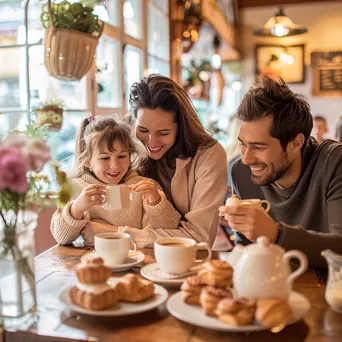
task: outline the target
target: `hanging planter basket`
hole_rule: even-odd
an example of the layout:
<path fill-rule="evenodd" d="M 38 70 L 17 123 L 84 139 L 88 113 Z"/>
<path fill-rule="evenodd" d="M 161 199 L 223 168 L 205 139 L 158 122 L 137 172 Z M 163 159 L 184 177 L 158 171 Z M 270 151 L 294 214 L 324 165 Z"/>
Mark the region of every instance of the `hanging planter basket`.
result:
<path fill-rule="evenodd" d="M 53 131 L 57 131 L 61 129 L 63 121 L 63 109 L 59 107 L 52 105 L 48 106 L 46 106 L 42 108 L 37 109 L 37 119 L 38 125 L 43 126 L 41 125 L 49 124 L 49 126 L 48 130 Z"/>
<path fill-rule="evenodd" d="M 51 0 L 48 0 L 49 27 L 46 32 L 45 39 L 45 65 L 50 75 L 62 80 L 72 81 L 79 80 L 86 75 L 90 68 L 91 68 L 95 58 L 96 48 L 103 29 L 103 22 L 96 36 L 92 34 L 73 29 L 69 29 L 56 27 L 52 11 Z"/>

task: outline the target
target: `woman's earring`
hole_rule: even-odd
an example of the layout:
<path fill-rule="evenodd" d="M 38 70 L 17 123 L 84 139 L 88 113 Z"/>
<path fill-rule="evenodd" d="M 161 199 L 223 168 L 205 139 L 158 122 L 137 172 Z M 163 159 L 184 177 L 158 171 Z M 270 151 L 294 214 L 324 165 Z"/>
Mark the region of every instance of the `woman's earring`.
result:
<path fill-rule="evenodd" d="M 92 168 L 90 167 L 88 170 L 91 172 L 93 172 Z"/>

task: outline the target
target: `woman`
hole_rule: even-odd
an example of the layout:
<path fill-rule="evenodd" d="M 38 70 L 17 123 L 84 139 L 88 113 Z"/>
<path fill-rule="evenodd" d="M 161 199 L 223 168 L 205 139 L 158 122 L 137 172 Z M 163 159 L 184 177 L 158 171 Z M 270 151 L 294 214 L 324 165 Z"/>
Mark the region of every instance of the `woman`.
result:
<path fill-rule="evenodd" d="M 176 236 L 189 237 L 201 242 L 207 242 L 212 245 L 215 239 L 219 220 L 218 208 L 223 202 L 227 187 L 227 157 L 224 149 L 213 137 L 206 132 L 199 120 L 191 101 L 184 90 L 172 80 L 166 77 L 158 75 L 152 75 L 132 85 L 129 100 L 137 138 L 145 145 L 149 157 L 146 172 L 147 176 L 159 182 L 163 188 L 168 199 L 182 215 L 179 229 L 153 229 L 153 240 L 161 237 Z M 151 241 L 150 234 L 146 241 Z"/>

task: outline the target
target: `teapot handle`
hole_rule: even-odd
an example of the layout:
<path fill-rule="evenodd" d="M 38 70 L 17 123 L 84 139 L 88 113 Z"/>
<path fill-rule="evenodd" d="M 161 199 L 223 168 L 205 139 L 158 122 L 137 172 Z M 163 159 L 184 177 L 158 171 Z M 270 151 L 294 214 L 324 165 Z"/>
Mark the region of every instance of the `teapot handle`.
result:
<path fill-rule="evenodd" d="M 307 258 L 305 254 L 298 250 L 293 250 L 286 252 L 283 257 L 283 261 L 287 263 L 289 266 L 290 260 L 290 259 L 295 258 L 299 260 L 300 264 L 300 266 L 293 272 L 289 275 L 287 281 L 288 285 L 292 288 L 292 284 L 295 279 L 301 275 L 307 270 L 308 266 L 308 262 Z"/>

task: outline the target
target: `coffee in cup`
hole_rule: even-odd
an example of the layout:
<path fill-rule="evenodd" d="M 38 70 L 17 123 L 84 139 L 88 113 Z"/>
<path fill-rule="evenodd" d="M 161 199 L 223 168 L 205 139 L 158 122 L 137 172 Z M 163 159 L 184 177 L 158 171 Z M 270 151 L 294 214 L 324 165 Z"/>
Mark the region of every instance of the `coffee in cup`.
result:
<path fill-rule="evenodd" d="M 96 254 L 104 260 L 104 264 L 109 267 L 112 267 L 123 264 L 128 255 L 130 248 L 131 244 L 133 244 L 133 251 L 135 252 L 137 249 L 136 244 L 132 237 L 126 233 L 109 232 L 105 233 L 100 233 L 95 235 L 95 246 Z"/>
<path fill-rule="evenodd" d="M 107 210 L 120 210 L 127 209 L 130 207 L 130 203 L 129 186 L 125 185 L 109 185 L 111 186 L 106 186 L 106 193 L 104 203 L 102 207 Z"/>
<path fill-rule="evenodd" d="M 212 253 L 210 247 L 207 243 L 198 243 L 194 240 L 189 238 L 173 237 L 175 238 L 162 238 L 157 240 L 154 244 L 154 249 L 155 257 L 157 262 L 160 266 L 163 271 L 169 273 L 181 274 L 190 271 L 192 267 L 200 265 L 205 262 L 211 259 Z M 196 259 L 196 252 L 200 249 L 205 248 L 208 252 L 208 256 L 204 259 Z"/>

